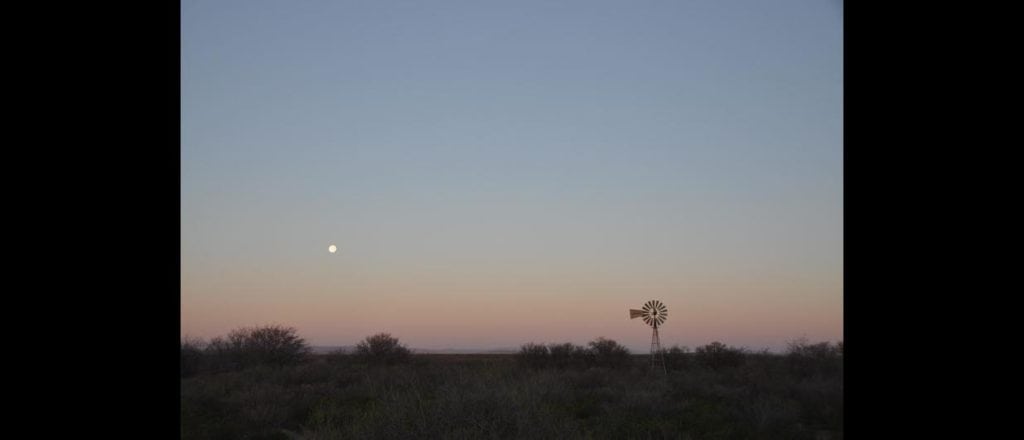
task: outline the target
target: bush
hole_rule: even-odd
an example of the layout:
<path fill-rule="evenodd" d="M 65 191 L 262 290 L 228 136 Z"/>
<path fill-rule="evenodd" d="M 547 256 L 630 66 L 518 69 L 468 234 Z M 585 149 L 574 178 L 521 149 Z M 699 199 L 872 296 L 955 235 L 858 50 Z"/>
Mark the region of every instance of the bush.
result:
<path fill-rule="evenodd" d="M 534 343 L 528 343 L 521 346 L 517 358 L 521 364 L 531 368 L 543 368 L 552 367 L 560 369 L 597 367 L 620 368 L 629 366 L 632 361 L 629 350 L 615 341 L 603 338 L 599 338 L 588 344 L 589 348 L 568 343 L 552 344 L 546 345 Z"/>
<path fill-rule="evenodd" d="M 226 337 L 214 337 L 203 349 L 205 369 L 212 371 L 233 371 L 259 365 L 265 365 L 277 367 L 299 363 L 307 359 L 310 350 L 305 341 L 298 336 L 296 328 L 273 325 L 234 329 Z"/>
<path fill-rule="evenodd" d="M 630 352 L 627 348 L 617 343 L 616 341 L 601 337 L 589 343 L 591 353 L 594 365 L 613 368 L 619 368 L 629 366 L 631 362 Z"/>
<path fill-rule="evenodd" d="M 842 360 L 842 342 L 832 346 L 829 342 L 811 343 L 805 338 L 800 338 L 788 343 L 787 360 L 792 371 L 800 375 L 806 376 L 814 374 L 827 374 L 835 372 L 840 367 Z"/>
<path fill-rule="evenodd" d="M 400 344 L 398 339 L 393 337 L 387 333 L 380 333 L 375 335 L 369 336 L 363 341 L 357 344 L 355 351 L 355 356 L 367 362 L 377 364 L 386 364 L 390 365 L 405 362 L 409 360 L 411 352 L 408 348 Z"/>
<path fill-rule="evenodd" d="M 689 364 L 689 359 L 691 355 L 689 347 L 684 346 L 682 347 L 675 345 L 670 348 L 663 351 L 667 369 L 676 370 L 686 368 Z"/>
<path fill-rule="evenodd" d="M 698 363 L 708 368 L 717 369 L 736 367 L 742 365 L 745 359 L 745 349 L 727 346 L 720 342 L 716 341 L 696 349 L 695 357 Z"/>
<path fill-rule="evenodd" d="M 189 377 L 194 375 L 203 369 L 203 350 L 205 346 L 205 342 L 199 338 L 184 337 L 181 342 L 181 362 L 180 366 L 181 370 L 181 377 Z"/>
<path fill-rule="evenodd" d="M 203 371 L 218 372 L 237 370 L 243 367 L 243 361 L 242 356 L 238 353 L 241 348 L 231 346 L 225 338 L 219 336 L 211 339 L 206 345 L 203 351 Z"/>
<path fill-rule="evenodd" d="M 550 365 L 556 368 L 563 369 L 572 366 L 580 366 L 585 364 L 586 358 L 586 348 L 570 343 L 562 343 L 560 344 L 550 344 L 548 347 Z"/>
<path fill-rule="evenodd" d="M 531 342 L 521 346 L 517 358 L 520 363 L 531 368 L 542 368 L 549 365 L 549 350 L 547 346 L 540 344 L 536 344 Z"/>
<path fill-rule="evenodd" d="M 270 365 L 279 366 L 299 363 L 311 352 L 303 339 L 298 336 L 295 328 L 272 325 L 268 326 L 237 329 L 228 334 L 228 339 L 242 348 L 242 352 L 252 365 Z"/>

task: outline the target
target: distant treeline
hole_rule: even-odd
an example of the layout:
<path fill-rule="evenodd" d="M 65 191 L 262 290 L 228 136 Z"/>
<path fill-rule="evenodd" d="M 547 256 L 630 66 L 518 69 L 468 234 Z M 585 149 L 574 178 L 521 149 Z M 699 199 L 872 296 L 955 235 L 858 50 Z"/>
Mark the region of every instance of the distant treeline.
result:
<path fill-rule="evenodd" d="M 181 345 L 181 377 L 188 377 L 201 373 L 211 373 L 235 371 L 257 366 L 279 367 L 303 363 L 308 361 L 313 357 L 311 349 L 303 338 L 299 337 L 295 328 L 276 325 L 241 328 L 232 331 L 225 337 L 216 337 L 208 341 L 196 338 L 183 338 Z M 351 353 L 339 349 L 329 355 L 331 359 L 348 358 L 374 364 L 393 364 L 407 362 L 412 352 L 389 334 L 382 333 L 369 336 L 359 343 Z"/>
<path fill-rule="evenodd" d="M 566 343 L 544 345 L 532 343 L 525 344 L 521 348 L 518 357 L 522 364 L 534 368 L 581 368 L 600 367 L 621 368 L 628 367 L 632 364 L 629 350 L 612 340 L 601 338 L 589 343 L 587 347 Z M 688 367 L 700 367 L 712 369 L 734 368 L 741 366 L 752 357 L 766 357 L 779 356 L 766 351 L 754 352 L 715 341 L 706 345 L 700 346 L 691 352 L 689 348 L 676 345 L 661 352 L 667 369 L 674 370 L 684 369 Z M 836 371 L 842 361 L 843 349 L 843 341 L 833 344 L 828 342 L 810 343 L 805 339 L 799 339 L 789 343 L 785 357 L 793 368 L 808 373 L 820 370 Z"/>
<path fill-rule="evenodd" d="M 311 349 L 295 328 L 275 325 L 235 329 L 226 336 L 214 338 L 208 341 L 194 338 L 184 338 L 181 343 L 181 377 L 189 377 L 197 374 L 236 371 L 256 366 L 278 367 L 305 363 L 313 357 Z M 585 346 L 563 343 L 547 344 L 525 343 L 515 356 L 519 364 L 532 369 L 574 369 L 601 368 L 620 369 L 634 367 L 636 363 L 629 350 L 614 340 L 599 337 Z M 692 350 L 676 345 L 662 351 L 667 370 L 679 370 L 693 367 L 719 369 L 739 367 L 754 357 L 780 357 L 766 351 L 754 352 L 715 341 Z M 789 343 L 784 356 L 790 369 L 799 374 L 830 373 L 840 369 L 843 355 L 843 342 L 832 343 L 828 342 L 811 343 L 803 338 Z M 390 365 L 409 362 L 413 357 L 411 350 L 390 334 L 380 333 L 365 338 L 351 351 L 337 350 L 327 355 L 328 359 L 335 362 L 349 361 L 377 365 Z"/>

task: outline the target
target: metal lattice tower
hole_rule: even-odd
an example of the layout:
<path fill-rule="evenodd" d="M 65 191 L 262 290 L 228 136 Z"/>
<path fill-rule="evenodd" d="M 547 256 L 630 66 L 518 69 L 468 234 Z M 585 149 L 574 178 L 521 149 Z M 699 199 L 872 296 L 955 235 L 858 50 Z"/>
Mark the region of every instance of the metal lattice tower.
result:
<path fill-rule="evenodd" d="M 667 369 L 658 331 L 658 326 L 666 320 L 668 315 L 667 308 L 658 300 L 651 300 L 646 303 L 641 310 L 630 309 L 630 319 L 641 317 L 649 325 L 653 328 L 650 357 L 650 365 L 652 369 L 660 367 L 663 373 L 667 373 Z"/>

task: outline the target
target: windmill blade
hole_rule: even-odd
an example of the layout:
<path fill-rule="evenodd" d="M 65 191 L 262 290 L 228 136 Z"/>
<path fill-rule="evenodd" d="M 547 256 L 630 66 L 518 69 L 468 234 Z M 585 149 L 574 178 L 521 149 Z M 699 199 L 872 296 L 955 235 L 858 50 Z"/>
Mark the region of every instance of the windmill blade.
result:
<path fill-rule="evenodd" d="M 641 310 L 631 309 L 630 310 L 630 319 L 633 319 L 644 315 L 645 312 Z"/>

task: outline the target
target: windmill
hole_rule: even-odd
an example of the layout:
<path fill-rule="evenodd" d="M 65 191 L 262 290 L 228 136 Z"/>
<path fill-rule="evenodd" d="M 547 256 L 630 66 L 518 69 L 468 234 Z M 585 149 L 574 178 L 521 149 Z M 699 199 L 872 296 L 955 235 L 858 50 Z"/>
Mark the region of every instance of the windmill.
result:
<path fill-rule="evenodd" d="M 648 325 L 652 326 L 653 330 L 651 344 L 651 353 L 650 364 L 653 369 L 659 364 L 662 368 L 663 372 L 667 372 L 664 356 L 661 349 L 658 328 L 667 318 L 667 307 L 658 300 L 651 300 L 644 304 L 641 310 L 630 309 L 630 319 L 641 317 Z"/>

